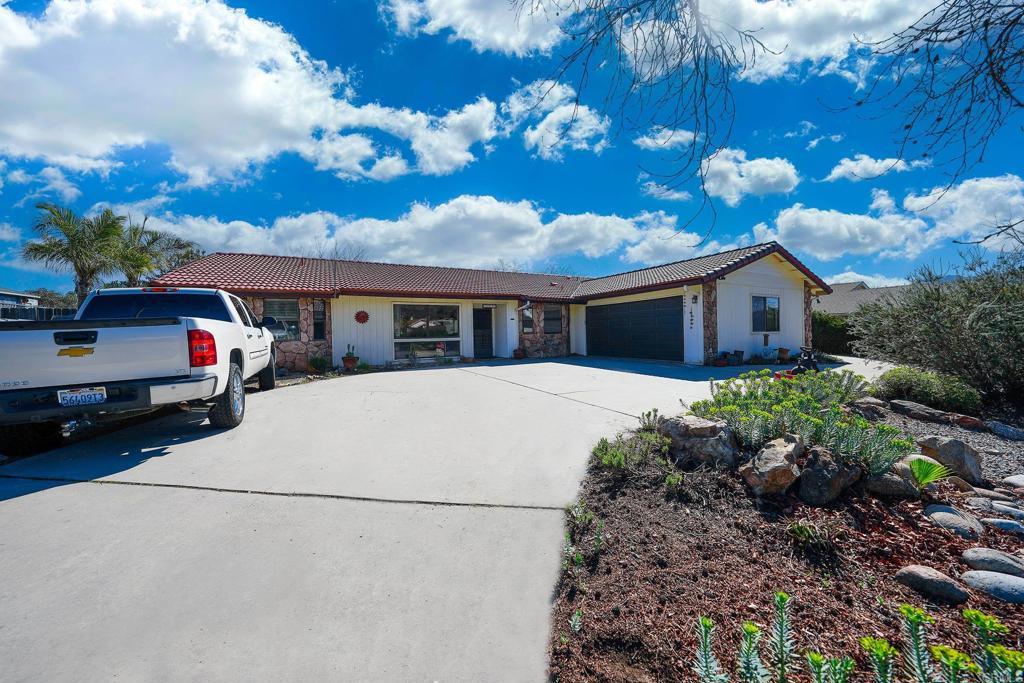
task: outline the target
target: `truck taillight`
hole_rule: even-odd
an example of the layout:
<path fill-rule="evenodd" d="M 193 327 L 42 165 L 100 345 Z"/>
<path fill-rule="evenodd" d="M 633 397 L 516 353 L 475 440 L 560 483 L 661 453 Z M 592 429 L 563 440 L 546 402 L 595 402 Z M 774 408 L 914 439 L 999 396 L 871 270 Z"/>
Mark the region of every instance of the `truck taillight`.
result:
<path fill-rule="evenodd" d="M 205 367 L 217 364 L 217 356 L 216 343 L 214 337 L 210 332 L 200 329 L 188 330 L 189 357 L 190 367 Z"/>

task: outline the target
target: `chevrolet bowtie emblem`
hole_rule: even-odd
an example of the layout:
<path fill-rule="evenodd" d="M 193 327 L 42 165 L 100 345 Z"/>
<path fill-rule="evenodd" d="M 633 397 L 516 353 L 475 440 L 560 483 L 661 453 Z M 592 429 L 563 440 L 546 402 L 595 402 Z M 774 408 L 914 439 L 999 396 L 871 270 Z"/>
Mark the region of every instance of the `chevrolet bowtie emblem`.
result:
<path fill-rule="evenodd" d="M 76 347 L 63 348 L 57 353 L 58 357 L 64 356 L 76 358 L 93 354 L 95 349 L 92 347 L 88 347 L 74 346 Z"/>

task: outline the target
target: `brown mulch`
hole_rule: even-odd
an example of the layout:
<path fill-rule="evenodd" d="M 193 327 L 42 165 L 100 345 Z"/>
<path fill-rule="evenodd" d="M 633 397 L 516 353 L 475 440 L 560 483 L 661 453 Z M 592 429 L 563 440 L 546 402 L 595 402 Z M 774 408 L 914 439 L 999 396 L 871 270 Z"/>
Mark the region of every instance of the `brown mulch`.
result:
<path fill-rule="evenodd" d="M 955 577 L 968 569 L 959 557 L 965 548 L 981 545 L 1012 552 L 1022 549 L 1021 542 L 1003 533 L 987 531 L 982 543 L 966 541 L 923 520 L 920 502 L 885 503 L 853 494 L 826 509 L 809 508 L 794 498 L 757 504 L 734 474 L 705 471 L 686 473 L 677 493 L 667 493 L 662 469 L 650 463 L 628 478 L 599 468 L 588 471 L 580 496 L 597 519 L 587 528 L 573 534 L 587 558 L 578 581 L 565 573 L 555 592 L 549 648 L 551 680 L 650 681 L 693 679 L 694 621 L 703 614 L 716 622 L 716 652 L 722 664 L 731 669 L 743 620 L 769 627 L 775 590 L 793 595 L 792 616 L 799 653 L 812 649 L 830 655 L 850 654 L 858 661 L 856 680 L 867 680 L 868 666 L 858 642 L 862 636 L 883 637 L 900 644 L 898 606 L 905 602 L 925 607 L 937 621 L 929 628 L 930 640 L 970 651 L 970 640 L 959 612 L 968 606 L 997 616 L 1009 626 L 1017 646 L 1024 635 L 1024 610 L 976 593 L 962 606 L 931 604 L 893 579 L 894 572 L 908 564 L 926 564 Z M 825 541 L 814 548 L 797 543 L 787 530 L 795 520 L 815 527 Z M 604 521 L 606 539 L 599 554 L 593 553 L 592 540 L 596 520 Z M 574 634 L 568 622 L 576 609 L 582 610 L 582 629 Z M 961 495 L 947 487 L 936 497 L 953 503 Z"/>

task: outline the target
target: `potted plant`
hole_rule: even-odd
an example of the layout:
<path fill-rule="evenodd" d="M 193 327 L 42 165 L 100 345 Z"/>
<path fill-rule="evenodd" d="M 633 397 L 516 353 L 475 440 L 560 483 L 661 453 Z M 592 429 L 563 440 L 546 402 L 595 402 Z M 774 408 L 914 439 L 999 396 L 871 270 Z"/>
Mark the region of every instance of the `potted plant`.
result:
<path fill-rule="evenodd" d="M 777 359 L 780 363 L 789 361 L 790 350 L 788 348 L 780 347 L 777 351 Z"/>
<path fill-rule="evenodd" d="M 724 352 L 717 356 L 712 360 L 713 366 L 718 367 L 724 367 L 728 365 L 728 354 Z"/>
<path fill-rule="evenodd" d="M 348 343 L 346 352 L 342 359 L 345 372 L 351 372 L 355 370 L 359 362 L 359 357 L 354 354 L 354 346 Z"/>
<path fill-rule="evenodd" d="M 524 349 L 520 347 L 518 347 L 513 350 L 512 355 L 514 359 L 523 359 L 526 357 L 526 353 Z"/>

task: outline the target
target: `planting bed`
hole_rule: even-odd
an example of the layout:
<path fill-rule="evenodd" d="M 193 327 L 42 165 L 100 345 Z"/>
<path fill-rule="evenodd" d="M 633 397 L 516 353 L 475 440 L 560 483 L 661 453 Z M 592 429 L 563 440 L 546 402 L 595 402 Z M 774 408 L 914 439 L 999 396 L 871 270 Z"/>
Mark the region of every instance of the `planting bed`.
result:
<path fill-rule="evenodd" d="M 550 675 L 553 680 L 653 681 L 691 679 L 697 616 L 710 616 L 718 627 L 716 653 L 731 672 L 742 622 L 750 620 L 766 628 L 771 621 L 773 592 L 781 590 L 793 595 L 792 616 L 799 653 L 810 649 L 837 656 L 848 654 L 858 660 L 854 680 L 868 680 L 868 666 L 858 642 L 862 636 L 882 637 L 900 643 L 898 605 L 904 602 L 925 607 L 937 621 L 929 628 L 930 642 L 970 650 L 970 639 L 959 611 L 974 607 L 999 617 L 1014 636 L 1005 644 L 1019 648 L 1024 634 L 1024 610 L 974 593 L 964 606 L 927 604 L 921 596 L 895 581 L 892 575 L 905 564 L 926 564 L 955 577 L 968 569 L 960 558 L 962 550 L 980 545 L 1020 553 L 1023 544 L 1006 534 L 987 531 L 980 542 L 968 542 L 924 520 L 920 502 L 885 503 L 871 498 L 846 495 L 828 508 L 809 508 L 792 496 L 758 503 L 735 474 L 705 470 L 683 473 L 679 487 L 666 488 L 666 468 L 651 461 L 637 465 L 633 473 L 591 466 L 579 495 L 595 518 L 574 532 L 574 542 L 586 559 L 577 574 L 565 572 L 555 594 L 550 639 Z M 816 543 L 799 543 L 790 529 L 794 521 L 811 530 Z M 604 523 L 600 553 L 594 552 L 592 539 L 599 521 Z M 955 503 L 960 495 L 946 485 L 937 496 Z"/>

